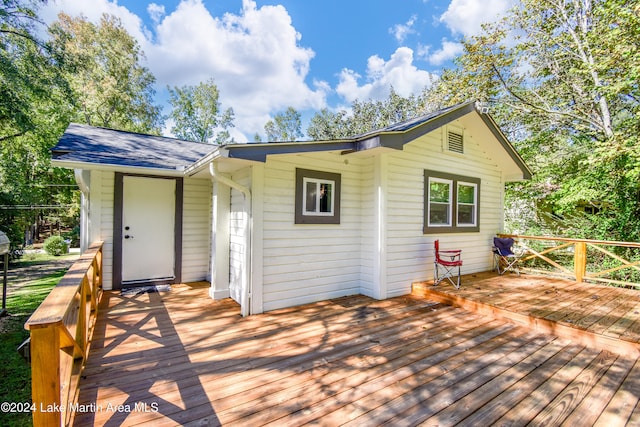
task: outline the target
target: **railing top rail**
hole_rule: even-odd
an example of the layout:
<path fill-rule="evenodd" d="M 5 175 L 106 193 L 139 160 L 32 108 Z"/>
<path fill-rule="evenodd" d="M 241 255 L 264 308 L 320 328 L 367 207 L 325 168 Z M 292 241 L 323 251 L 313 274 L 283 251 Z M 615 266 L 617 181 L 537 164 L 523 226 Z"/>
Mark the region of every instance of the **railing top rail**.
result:
<path fill-rule="evenodd" d="M 506 234 L 500 233 L 499 236 L 502 237 L 510 237 L 516 239 L 540 240 L 545 241 L 572 242 L 570 243 L 584 243 L 598 245 L 609 245 L 614 246 L 629 247 L 640 248 L 640 242 L 609 241 L 605 240 L 582 239 L 574 238 L 569 238 L 549 236 L 532 236 L 526 235 Z"/>
<path fill-rule="evenodd" d="M 103 245 L 103 241 L 99 241 L 92 244 L 70 268 L 60 281 L 30 317 L 25 324 L 25 329 L 29 330 L 40 327 L 56 324 L 62 324 L 63 320 L 75 297 L 75 295 L 85 275 L 97 254 L 101 250 Z"/>

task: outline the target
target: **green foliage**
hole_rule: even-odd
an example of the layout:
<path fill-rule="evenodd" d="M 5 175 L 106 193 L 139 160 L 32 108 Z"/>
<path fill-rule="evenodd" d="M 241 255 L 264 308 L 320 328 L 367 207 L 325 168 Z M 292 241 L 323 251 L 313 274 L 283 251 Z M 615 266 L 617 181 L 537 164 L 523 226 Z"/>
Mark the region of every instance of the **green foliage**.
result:
<path fill-rule="evenodd" d="M 24 330 L 22 323 L 15 322 L 11 322 L 14 326 L 7 331 L 0 332 L 0 353 L 3 362 L 0 367 L 0 374 L 4 380 L 0 384 L 0 400 L 3 402 L 31 402 L 31 371 L 29 365 L 16 350 L 29 336 L 28 331 Z M 2 413 L 3 425 L 12 426 L 23 426 L 27 427 L 32 425 L 32 416 L 30 411 L 25 413 Z"/>
<path fill-rule="evenodd" d="M 309 126 L 307 130 L 307 135 L 314 140 L 335 140 L 349 136 L 352 134 L 348 124 L 347 113 L 344 109 L 334 113 L 325 108 L 318 112 L 311 118 Z"/>
<path fill-rule="evenodd" d="M 264 128 L 267 135 L 267 140 L 271 142 L 296 141 L 304 136 L 301 130 L 301 115 L 292 107 L 288 107 L 284 113 L 279 113 L 274 116 L 273 120 L 269 120 L 265 125 Z"/>
<path fill-rule="evenodd" d="M 57 77 L 49 65 L 49 60 L 45 46 L 32 35 L 37 24 L 36 13 L 33 7 L 18 0 L 3 0 L 0 4 L 0 79 L 2 83 L 0 87 L 0 142 L 22 135 L 34 130 L 37 125 L 32 109 L 34 102 L 42 98 L 47 98 L 49 89 L 55 91 L 58 84 Z"/>
<path fill-rule="evenodd" d="M 97 26 L 84 17 L 72 18 L 62 12 L 55 23 L 50 26 L 52 51 L 57 65 L 62 71 L 72 90 L 71 106 L 74 120 L 92 125 L 144 133 L 160 134 L 163 119 L 160 113 L 160 107 L 153 104 L 155 78 L 148 69 L 139 63 L 145 58 L 137 42 L 125 29 L 119 19 L 111 15 L 104 14 Z"/>
<path fill-rule="evenodd" d="M 179 138 L 193 141 L 220 144 L 233 142 L 228 130 L 233 126 L 234 112 L 232 108 L 220 112 L 219 91 L 212 78 L 195 86 L 188 86 L 168 88 L 170 96 L 169 100 L 173 108 L 170 116 L 174 121 L 174 125 L 171 130 L 174 135 Z"/>
<path fill-rule="evenodd" d="M 51 43 L 44 43 L 34 35 L 38 23 L 36 10 L 37 2 L 14 0 L 3 0 L 0 4 L 0 84 L 0 206 L 0 229 L 6 232 L 15 246 L 22 243 L 25 230 L 40 217 L 69 227 L 75 225 L 79 212 L 79 196 L 71 170 L 51 168 L 50 151 L 71 120 L 90 124 L 141 132 L 160 133 L 162 122 L 159 107 L 152 104 L 154 76 L 139 63 L 144 56 L 134 39 L 127 33 L 118 19 L 105 14 L 97 26 L 82 18 L 73 19 L 62 13 L 59 21 L 50 27 Z"/>
<path fill-rule="evenodd" d="M 54 256 L 59 256 L 67 253 L 69 248 L 67 243 L 62 236 L 54 235 L 56 236 L 51 236 L 45 240 L 43 244 L 43 248 L 45 251 L 47 253 Z"/>
<path fill-rule="evenodd" d="M 74 184 L 72 173 L 66 170 L 55 170 L 51 168 L 49 150 L 55 143 L 69 122 L 71 111 L 68 100 L 71 96 L 69 86 L 56 65 L 49 46 L 34 35 L 39 24 L 36 15 L 37 2 L 3 0 L 0 4 L 0 79 L 3 83 L 0 87 L 0 206 L 0 229 L 8 234 L 14 246 L 22 243 L 25 229 L 32 224 L 40 213 L 32 207 L 43 205 L 65 205 L 66 209 L 46 211 L 61 219 L 74 216 L 77 196 L 72 187 L 63 187 Z"/>
<path fill-rule="evenodd" d="M 636 241 L 640 239 L 640 150 L 638 136 L 640 129 L 640 88 L 637 83 L 640 72 L 640 9 L 632 2 L 603 0 L 560 2 L 545 0 L 524 0 L 499 23 L 486 26 L 482 35 L 464 40 L 465 52 L 458 60 L 456 69 L 444 72 L 440 81 L 430 92 L 433 102 L 457 102 L 470 97 L 488 101 L 492 114 L 534 171 L 534 178 L 530 183 L 513 185 L 508 198 L 524 200 L 511 206 L 524 206 L 541 214 L 534 218 L 527 214 L 522 222 L 508 217 L 509 224 L 520 230 L 525 226 L 535 230 L 545 229 L 564 236 Z M 600 208 L 596 214 L 581 215 L 576 208 L 591 204 Z"/>
<path fill-rule="evenodd" d="M 383 128 L 396 123 L 428 113 L 437 109 L 438 105 L 432 101 L 432 94 L 427 89 L 419 96 L 412 95 L 406 98 L 398 95 L 392 87 L 387 100 L 377 101 L 354 101 L 351 106 L 351 113 L 341 110 L 334 113 L 324 109 L 312 117 L 307 133 L 313 140 L 331 140 L 349 137 Z"/>
<path fill-rule="evenodd" d="M 31 402 L 31 371 L 29 365 L 16 350 L 29 336 L 29 332 L 24 329 L 24 323 L 31 314 L 37 308 L 63 276 L 66 271 L 61 271 L 52 275 L 34 280 L 11 289 L 7 298 L 7 310 L 11 315 L 2 319 L 0 324 L 0 357 L 3 362 L 0 367 L 0 377 L 4 379 L 0 384 L 0 402 Z M 6 413 L 2 415 L 3 425 L 20 426 L 32 426 L 31 412 L 25 413 Z"/>

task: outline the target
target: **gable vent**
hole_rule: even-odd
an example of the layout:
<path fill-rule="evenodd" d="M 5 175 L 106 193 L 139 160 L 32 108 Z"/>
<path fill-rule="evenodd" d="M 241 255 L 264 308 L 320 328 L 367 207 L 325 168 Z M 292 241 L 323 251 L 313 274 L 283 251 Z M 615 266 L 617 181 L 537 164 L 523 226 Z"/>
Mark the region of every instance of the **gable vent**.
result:
<path fill-rule="evenodd" d="M 449 131 L 448 134 L 448 150 L 452 152 L 463 154 L 464 153 L 463 136 L 462 134 L 457 133 Z"/>

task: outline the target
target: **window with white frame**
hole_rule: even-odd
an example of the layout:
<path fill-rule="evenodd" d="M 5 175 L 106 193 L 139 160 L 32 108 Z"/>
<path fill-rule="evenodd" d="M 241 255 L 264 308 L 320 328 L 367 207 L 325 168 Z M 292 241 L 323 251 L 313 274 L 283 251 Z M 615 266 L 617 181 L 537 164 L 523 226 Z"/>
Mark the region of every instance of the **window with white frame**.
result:
<path fill-rule="evenodd" d="M 477 210 L 477 191 L 478 185 L 473 183 L 463 182 L 457 182 L 457 225 L 460 227 L 475 227 L 477 223 L 476 208 Z"/>
<path fill-rule="evenodd" d="M 305 177 L 303 180 L 303 189 L 304 209 L 302 213 L 304 215 L 309 215 L 330 216 L 334 215 L 334 206 L 335 208 L 333 193 L 334 195 L 335 181 L 331 180 L 324 180 Z"/>
<path fill-rule="evenodd" d="M 424 233 L 447 233 L 479 231 L 479 210 L 480 178 L 467 177 L 435 171 L 425 170 L 424 175 L 425 200 L 424 207 Z"/>
<path fill-rule="evenodd" d="M 444 227 L 451 226 L 452 216 L 452 212 L 453 180 L 445 179 L 434 177 L 428 177 L 428 199 L 427 210 L 428 226 L 433 227 Z"/>
<path fill-rule="evenodd" d="M 295 224 L 340 224 L 340 194 L 341 178 L 340 174 L 296 168 L 296 175 L 295 218 Z"/>

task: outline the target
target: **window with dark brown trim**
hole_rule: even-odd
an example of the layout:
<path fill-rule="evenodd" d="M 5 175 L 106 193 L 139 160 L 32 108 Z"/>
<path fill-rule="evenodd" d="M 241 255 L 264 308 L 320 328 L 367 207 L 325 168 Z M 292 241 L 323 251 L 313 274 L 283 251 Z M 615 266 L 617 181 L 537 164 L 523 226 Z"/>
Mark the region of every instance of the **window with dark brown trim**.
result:
<path fill-rule="evenodd" d="M 340 174 L 296 168 L 295 218 L 295 224 L 340 224 L 340 198 L 341 176 Z"/>
<path fill-rule="evenodd" d="M 436 171 L 424 170 L 424 234 L 444 233 L 479 232 L 480 207 L 480 179 L 456 175 Z"/>

